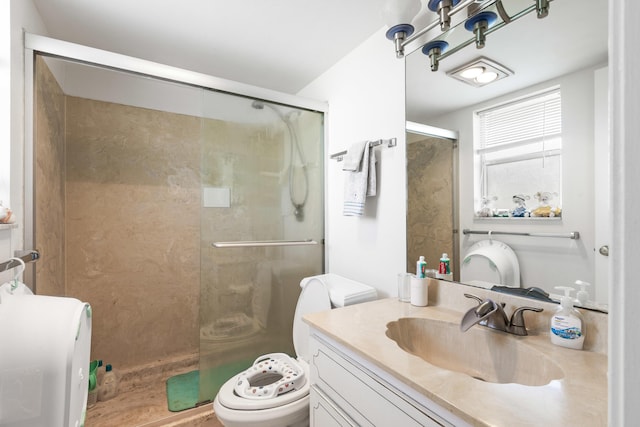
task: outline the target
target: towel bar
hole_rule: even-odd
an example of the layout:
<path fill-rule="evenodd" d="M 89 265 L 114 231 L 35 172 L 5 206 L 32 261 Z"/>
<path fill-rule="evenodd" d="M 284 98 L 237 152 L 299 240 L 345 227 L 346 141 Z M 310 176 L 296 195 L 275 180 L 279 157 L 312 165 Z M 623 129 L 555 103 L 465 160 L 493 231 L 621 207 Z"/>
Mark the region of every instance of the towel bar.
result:
<path fill-rule="evenodd" d="M 37 261 L 40 257 L 40 253 L 36 250 L 30 250 L 20 256 L 16 254 L 16 258 L 20 258 L 25 263 L 33 262 Z M 21 265 L 19 261 L 13 259 L 0 263 L 0 272 L 3 272 Z"/>
<path fill-rule="evenodd" d="M 318 242 L 314 240 L 310 239 L 305 240 L 275 240 L 253 241 L 245 241 L 223 242 L 215 242 L 211 245 L 218 248 L 245 247 L 257 247 L 280 246 L 316 245 Z"/>
<path fill-rule="evenodd" d="M 389 148 L 397 146 L 397 138 L 390 138 L 388 139 L 381 139 L 373 141 L 369 141 L 369 147 L 373 147 L 384 144 Z M 334 159 L 338 161 L 338 162 L 343 160 L 343 157 L 349 152 L 346 150 L 339 152 L 330 155 L 330 159 Z"/>
<path fill-rule="evenodd" d="M 500 235 L 508 235 L 521 236 L 540 237 L 563 238 L 567 238 L 577 240 L 580 238 L 580 233 L 576 231 L 565 234 L 547 233 L 539 233 L 517 232 L 486 231 L 473 230 L 467 229 L 463 229 L 463 234 L 467 235 L 470 234 L 477 234 Z"/>

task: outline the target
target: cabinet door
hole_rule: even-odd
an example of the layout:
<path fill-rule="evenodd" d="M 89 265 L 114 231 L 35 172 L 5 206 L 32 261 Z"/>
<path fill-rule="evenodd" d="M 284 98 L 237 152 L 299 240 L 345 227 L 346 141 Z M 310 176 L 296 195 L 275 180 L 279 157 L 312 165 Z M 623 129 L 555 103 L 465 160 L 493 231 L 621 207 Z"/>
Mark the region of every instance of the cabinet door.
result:
<path fill-rule="evenodd" d="M 353 425 L 362 426 L 396 426 L 409 427 L 440 426 L 447 424 L 436 421 L 435 414 L 427 414 L 428 408 L 418 409 L 387 387 L 378 379 L 372 378 L 368 373 L 333 349 L 313 338 L 311 342 L 312 358 L 312 365 L 311 374 L 313 386 L 326 397 L 327 401 L 333 403 L 336 408 L 347 414 L 349 420 L 354 420 Z"/>
<path fill-rule="evenodd" d="M 310 427 L 354 427 L 358 425 L 353 421 L 321 392 L 316 386 L 312 386 L 310 393 Z"/>

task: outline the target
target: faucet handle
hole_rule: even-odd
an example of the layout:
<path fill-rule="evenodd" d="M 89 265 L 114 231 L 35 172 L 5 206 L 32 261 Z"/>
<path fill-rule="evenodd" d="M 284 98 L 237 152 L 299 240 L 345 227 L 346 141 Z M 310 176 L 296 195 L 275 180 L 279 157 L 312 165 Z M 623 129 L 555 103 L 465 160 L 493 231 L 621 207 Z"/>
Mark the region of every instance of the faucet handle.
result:
<path fill-rule="evenodd" d="M 523 313 L 526 311 L 542 312 L 543 310 L 542 308 L 532 307 L 523 306 L 516 309 L 513 313 L 511 317 L 510 323 L 511 327 L 522 328 L 525 334 L 522 335 L 527 335 Z"/>
<path fill-rule="evenodd" d="M 467 298 L 474 299 L 479 303 L 477 304 L 482 304 L 484 300 L 477 296 L 472 294 L 464 293 L 464 296 Z"/>

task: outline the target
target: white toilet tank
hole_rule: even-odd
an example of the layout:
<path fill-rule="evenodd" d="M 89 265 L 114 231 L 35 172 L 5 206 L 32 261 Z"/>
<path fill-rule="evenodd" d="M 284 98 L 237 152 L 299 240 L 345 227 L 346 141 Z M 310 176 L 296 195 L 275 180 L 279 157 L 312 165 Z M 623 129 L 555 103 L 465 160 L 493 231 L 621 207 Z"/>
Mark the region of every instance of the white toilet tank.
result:
<path fill-rule="evenodd" d="M 3 295 L 0 301 L 0 427 L 81 427 L 84 423 L 88 390 L 89 365 L 91 336 L 91 310 L 89 305 L 73 298 L 32 295 Z"/>

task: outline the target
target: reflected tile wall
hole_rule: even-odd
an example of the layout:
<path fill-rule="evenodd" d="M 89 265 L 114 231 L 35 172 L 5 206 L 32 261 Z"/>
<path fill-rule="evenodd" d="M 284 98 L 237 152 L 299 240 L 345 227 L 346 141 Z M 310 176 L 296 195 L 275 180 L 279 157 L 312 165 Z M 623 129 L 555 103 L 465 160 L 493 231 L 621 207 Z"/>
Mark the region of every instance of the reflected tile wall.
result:
<path fill-rule="evenodd" d="M 65 143 L 64 139 L 65 107 L 65 96 L 42 57 L 38 56 L 36 60 L 35 91 L 35 116 L 34 121 L 35 159 L 36 163 L 34 179 L 36 183 L 35 187 L 35 228 L 37 232 L 35 246 L 40 251 L 42 258 L 35 264 L 37 293 L 45 295 L 65 295 L 65 270 L 64 266 L 65 250 L 65 231 L 64 226 L 65 204 Z"/>
<path fill-rule="evenodd" d="M 451 141 L 433 137 L 425 138 L 407 145 L 408 210 L 407 215 L 407 271 L 415 274 L 416 262 L 420 255 L 424 255 L 427 262 L 427 269 L 437 269 L 441 253 L 448 253 L 451 260 L 451 266 L 455 265 L 453 258 L 453 240 L 452 236 L 453 222 L 453 184 L 452 180 L 453 154 Z"/>

